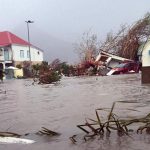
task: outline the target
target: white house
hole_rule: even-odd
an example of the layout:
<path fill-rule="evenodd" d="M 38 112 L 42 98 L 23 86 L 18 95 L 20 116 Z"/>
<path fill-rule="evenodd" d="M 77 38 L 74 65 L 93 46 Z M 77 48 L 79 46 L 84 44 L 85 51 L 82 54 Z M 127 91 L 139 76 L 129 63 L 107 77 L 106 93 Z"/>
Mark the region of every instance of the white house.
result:
<path fill-rule="evenodd" d="M 10 32 L 6 31 L 2 32 L 0 32 L 0 69 L 5 69 L 5 67 L 12 66 L 16 66 L 17 64 L 21 64 L 25 61 L 29 61 L 33 64 L 41 63 L 43 60 L 43 51 L 39 48 L 35 46 L 34 46 L 26 41 L 15 35 Z"/>
<path fill-rule="evenodd" d="M 142 83 L 150 83 L 150 39 L 144 44 L 143 45 L 141 49 L 141 53 L 142 67 Z"/>
<path fill-rule="evenodd" d="M 142 59 L 141 57 L 142 61 L 142 66 L 144 67 L 148 67 L 149 66 L 150 68 L 150 38 L 144 45 L 143 43 L 142 54 Z"/>

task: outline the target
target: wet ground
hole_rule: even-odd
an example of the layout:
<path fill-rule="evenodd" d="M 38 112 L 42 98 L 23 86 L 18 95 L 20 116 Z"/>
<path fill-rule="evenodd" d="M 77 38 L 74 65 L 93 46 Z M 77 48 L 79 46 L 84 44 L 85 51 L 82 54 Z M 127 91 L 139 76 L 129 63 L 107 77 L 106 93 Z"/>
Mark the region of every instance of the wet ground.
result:
<path fill-rule="evenodd" d="M 150 110 L 150 85 L 142 85 L 140 79 L 140 74 L 128 75 L 102 77 L 86 77 L 78 78 L 74 77 L 61 79 L 60 83 L 53 85 L 32 85 L 32 80 L 8 80 L 1 84 L 0 85 L 0 131 L 6 131 L 15 132 L 20 134 L 31 133 L 25 137 L 36 141 L 36 143 L 28 145 L 16 144 L 0 144 L 0 150 L 71 150 L 109 150 L 107 149 L 116 150 L 142 150 L 149 149 L 150 145 L 150 135 L 145 134 L 145 133 L 138 135 L 134 131 L 132 134 L 132 138 L 124 136 L 125 137 L 118 137 L 115 132 L 111 134 L 109 138 L 105 137 L 102 139 L 97 138 L 86 142 L 82 141 L 83 132 L 76 127 L 76 125 L 84 123 L 84 119 L 87 117 L 95 118 L 95 109 L 98 108 L 105 107 L 110 108 L 113 102 L 122 100 L 127 101 L 139 102 L 132 104 L 117 104 L 115 111 L 121 116 L 137 116 L 139 117 L 147 114 Z M 55 137 L 39 136 L 34 133 L 40 130 L 43 126 L 47 128 L 61 133 L 61 135 Z M 69 137 L 75 134 L 78 134 L 77 144 L 73 145 L 69 139 Z M 135 109 L 139 111 L 126 110 L 126 108 Z"/>

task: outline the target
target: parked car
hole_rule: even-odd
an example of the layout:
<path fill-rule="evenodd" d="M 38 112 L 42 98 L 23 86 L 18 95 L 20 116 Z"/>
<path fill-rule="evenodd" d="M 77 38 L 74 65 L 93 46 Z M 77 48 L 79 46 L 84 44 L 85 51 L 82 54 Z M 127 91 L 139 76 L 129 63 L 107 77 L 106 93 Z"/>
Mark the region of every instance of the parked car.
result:
<path fill-rule="evenodd" d="M 106 74 L 108 75 L 112 75 L 121 74 L 134 73 L 138 73 L 141 68 L 141 64 L 138 62 L 126 62 L 119 64 L 119 65 L 112 69 Z"/>

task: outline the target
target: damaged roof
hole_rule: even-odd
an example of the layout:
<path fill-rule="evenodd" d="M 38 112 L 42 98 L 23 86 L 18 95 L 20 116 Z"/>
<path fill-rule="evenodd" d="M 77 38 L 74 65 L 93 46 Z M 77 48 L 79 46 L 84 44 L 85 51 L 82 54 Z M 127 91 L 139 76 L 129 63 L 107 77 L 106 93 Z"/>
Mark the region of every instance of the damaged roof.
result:
<path fill-rule="evenodd" d="M 116 60 L 123 61 L 133 61 L 129 59 L 128 59 L 118 56 L 112 54 L 102 51 L 101 51 L 97 57 L 95 61 L 100 61 L 101 57 L 105 57 L 109 58 L 110 57 Z"/>

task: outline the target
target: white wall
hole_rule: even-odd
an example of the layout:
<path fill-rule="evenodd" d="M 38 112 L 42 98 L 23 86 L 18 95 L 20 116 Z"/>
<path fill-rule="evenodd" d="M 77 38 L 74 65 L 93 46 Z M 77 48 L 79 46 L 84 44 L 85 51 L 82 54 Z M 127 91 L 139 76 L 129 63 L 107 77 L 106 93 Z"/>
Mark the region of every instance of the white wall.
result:
<path fill-rule="evenodd" d="M 142 66 L 150 66 L 150 41 L 149 41 L 145 44 L 142 54 Z"/>
<path fill-rule="evenodd" d="M 27 46 L 13 45 L 12 46 L 13 56 L 13 60 L 16 61 L 29 61 L 30 60 L 27 56 L 27 51 L 29 51 L 29 47 Z M 30 47 L 31 59 L 31 61 L 43 61 L 43 52 L 37 49 L 38 48 Z M 20 55 L 20 50 L 23 50 L 24 52 L 24 58 L 21 58 Z M 38 53 L 39 51 L 39 55 Z"/>
<path fill-rule="evenodd" d="M 33 47 L 32 49 L 31 47 L 31 60 L 34 61 L 43 61 L 43 52 L 39 50 L 38 49 Z"/>

